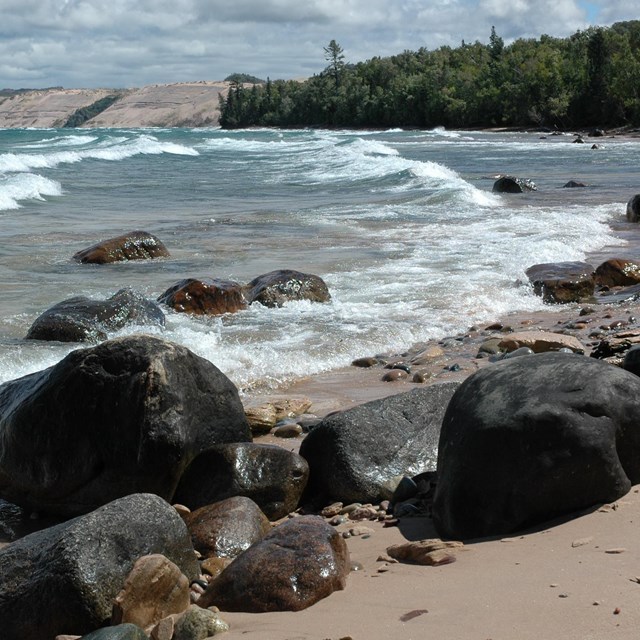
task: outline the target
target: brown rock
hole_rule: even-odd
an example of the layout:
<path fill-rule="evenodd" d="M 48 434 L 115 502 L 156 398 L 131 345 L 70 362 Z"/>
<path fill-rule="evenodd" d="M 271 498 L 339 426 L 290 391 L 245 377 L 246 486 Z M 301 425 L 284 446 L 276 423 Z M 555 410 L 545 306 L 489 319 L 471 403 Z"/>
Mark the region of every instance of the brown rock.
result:
<path fill-rule="evenodd" d="M 82 263 L 104 264 L 128 260 L 143 260 L 170 256 L 169 252 L 161 241 L 156 237 L 144 231 L 133 231 L 133 232 L 109 239 L 98 243 L 73 255 L 73 259 Z"/>
<path fill-rule="evenodd" d="M 364 358 L 359 358 L 351 362 L 352 366 L 362 368 L 369 368 L 375 366 L 379 364 L 379 360 L 374 357 L 362 357 Z"/>
<path fill-rule="evenodd" d="M 562 348 L 568 348 L 577 353 L 584 353 L 584 347 L 578 339 L 569 335 L 543 331 L 534 330 L 513 333 L 499 343 L 499 349 L 510 352 L 522 347 L 527 347 L 536 353 L 540 353 L 550 351 L 557 351 Z"/>
<path fill-rule="evenodd" d="M 245 289 L 249 303 L 258 302 L 268 307 L 280 307 L 288 301 L 301 300 L 308 300 L 314 302 L 327 302 L 331 299 L 327 286 L 319 276 L 307 274 L 292 270 L 277 270 L 259 276 L 250 282 Z"/>
<path fill-rule="evenodd" d="M 213 556 L 203 560 L 201 563 L 201 569 L 203 573 L 215 578 L 232 562 L 232 558 L 220 558 Z"/>
<path fill-rule="evenodd" d="M 619 258 L 616 258 L 605 261 L 596 268 L 595 275 L 596 283 L 601 286 L 628 286 L 635 285 L 640 283 L 640 263 L 630 260 Z"/>
<path fill-rule="evenodd" d="M 455 561 L 455 551 L 464 547 L 463 542 L 451 541 L 443 541 L 439 539 L 426 539 L 418 541 L 404 543 L 393 545 L 387 548 L 387 554 L 398 561 L 433 566 L 450 563 Z"/>
<path fill-rule="evenodd" d="M 234 313 L 247 307 L 246 301 L 241 285 L 235 282 L 226 280 L 206 278 L 202 279 L 188 278 L 177 283 L 168 289 L 157 300 L 167 305 L 176 311 L 191 313 L 197 315 L 219 315 L 227 313 Z"/>
<path fill-rule="evenodd" d="M 176 565 L 160 553 L 141 557 L 136 561 L 121 590 L 114 600 L 111 624 L 133 623 L 144 629 L 151 628 L 168 615 L 185 611 L 189 606 L 189 582 Z"/>
<path fill-rule="evenodd" d="M 302 516 L 287 521 L 273 529 L 267 536 L 244 552 L 211 583 L 198 602 L 203 607 L 215 605 L 224 611 L 262 612 L 271 611 L 298 611 L 306 608 L 333 592 L 344 588 L 350 569 L 350 562 L 345 540 L 319 516 Z"/>
<path fill-rule="evenodd" d="M 253 544 L 264 537 L 271 529 L 270 522 L 254 501 L 249 498 L 241 496 L 235 496 L 200 508 L 187 515 L 185 519 L 194 547 L 205 559 L 212 556 L 234 558 Z"/>
<path fill-rule="evenodd" d="M 408 378 L 408 373 L 401 369 L 391 369 L 386 373 L 382 376 L 381 380 L 385 382 L 393 382 L 404 379 Z"/>
<path fill-rule="evenodd" d="M 533 286 L 535 293 L 543 297 L 544 301 L 548 303 L 560 303 L 577 302 L 589 299 L 594 295 L 595 283 L 592 266 L 582 262 L 561 262 L 557 263 L 546 263 L 534 265 L 525 271 Z"/>

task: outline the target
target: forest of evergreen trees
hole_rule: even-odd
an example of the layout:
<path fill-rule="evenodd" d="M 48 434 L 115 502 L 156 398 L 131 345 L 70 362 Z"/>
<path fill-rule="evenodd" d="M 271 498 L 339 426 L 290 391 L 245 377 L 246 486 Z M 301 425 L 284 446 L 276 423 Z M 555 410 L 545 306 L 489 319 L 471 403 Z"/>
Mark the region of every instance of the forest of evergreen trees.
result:
<path fill-rule="evenodd" d="M 445 46 L 433 51 L 424 48 L 385 58 L 376 57 L 356 64 L 347 64 L 341 46 L 333 40 L 324 50 L 327 66 L 324 71 L 303 82 L 276 80 L 260 84 L 234 83 L 226 99 L 221 101 L 221 126 L 225 128 L 256 126 L 296 127 L 305 126 L 330 127 L 493 127 L 543 127 L 563 129 L 598 126 L 640 125 L 640 24 L 640 20 L 580 31 L 565 39 L 544 35 L 537 39 L 518 39 L 507 46 L 492 27 L 488 44 L 463 42 L 456 48 Z"/>

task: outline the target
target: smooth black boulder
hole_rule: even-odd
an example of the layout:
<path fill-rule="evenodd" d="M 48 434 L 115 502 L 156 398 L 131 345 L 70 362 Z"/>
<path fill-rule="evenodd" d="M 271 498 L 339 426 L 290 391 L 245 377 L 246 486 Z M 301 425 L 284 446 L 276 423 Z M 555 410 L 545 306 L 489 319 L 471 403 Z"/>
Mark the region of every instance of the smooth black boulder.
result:
<path fill-rule="evenodd" d="M 251 436 L 237 390 L 231 381 L 211 363 L 183 347 L 154 337 L 139 335 L 107 341 L 95 347 L 73 351 L 54 367 L 0 385 L 0 497 L 33 510 L 69 516 L 87 512 L 118 497 L 137 492 L 151 492 L 170 501 L 182 473 L 196 455 L 218 443 L 249 441 Z"/>
<path fill-rule="evenodd" d="M 95 300 L 82 296 L 76 296 L 60 302 L 47 310 L 34 321 L 27 334 L 26 339 L 67 342 L 95 342 L 106 340 L 109 332 L 116 331 L 130 325 L 146 325 L 164 327 L 166 318 L 159 305 L 129 288 L 124 288 L 106 300 Z"/>
<path fill-rule="evenodd" d="M 310 499 L 319 501 L 334 500 L 346 502 L 374 502 L 391 496 L 394 486 L 388 486 L 401 476 L 412 476 L 436 467 L 436 453 L 441 422 L 448 403 L 459 383 L 448 382 L 417 389 L 360 405 L 348 410 L 329 415 L 307 435 L 300 446 L 300 453 L 309 463 L 310 472 L 306 495 Z"/>
<path fill-rule="evenodd" d="M 300 455 L 277 446 L 253 443 L 233 443 L 215 446 L 197 456 L 185 471 L 175 492 L 174 501 L 185 505 L 193 510 L 235 496 L 244 496 L 254 501 L 271 521 L 279 519 L 295 509 L 305 488 L 309 473 L 308 465 Z"/>
<path fill-rule="evenodd" d="M 186 526 L 173 507 L 157 496 L 148 494 L 135 494 L 112 502 L 88 514 L 29 535 L 0 550 L 0 619 L 2 623 L 0 634 L 3 640 L 34 640 L 51 639 L 60 634 L 86 634 L 109 622 L 115 596 L 119 593 L 136 560 L 145 555 L 159 553 L 171 560 L 190 579 L 195 579 L 199 570 Z"/>
<path fill-rule="evenodd" d="M 628 201 L 626 209 L 626 215 L 627 221 L 631 222 L 636 223 L 640 220 L 640 194 L 636 194 Z"/>
<path fill-rule="evenodd" d="M 573 354 L 544 353 L 502 362 L 480 370 L 465 380 L 450 402 L 443 422 L 438 450 L 437 483 L 433 508 L 434 523 L 441 537 L 464 539 L 506 534 L 588 507 L 620 498 L 640 479 L 640 380 L 633 374 L 595 359 Z"/>

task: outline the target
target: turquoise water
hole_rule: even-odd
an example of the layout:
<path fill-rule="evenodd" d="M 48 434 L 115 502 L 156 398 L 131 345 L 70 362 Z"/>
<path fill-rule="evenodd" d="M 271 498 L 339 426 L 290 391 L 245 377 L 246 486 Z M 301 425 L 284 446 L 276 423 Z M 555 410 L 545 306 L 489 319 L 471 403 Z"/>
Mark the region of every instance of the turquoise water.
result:
<path fill-rule="evenodd" d="M 257 305 L 236 314 L 217 318 L 195 318 L 169 311 L 163 337 L 185 345 L 213 362 L 246 391 L 346 365 L 355 357 L 405 348 L 413 343 L 454 334 L 512 311 L 542 308 L 528 286 L 517 286 L 528 266 L 540 262 L 584 259 L 588 254 L 608 251 L 625 256 L 635 238 L 624 217 L 626 201 L 640 189 L 636 159 L 640 143 L 615 139 L 598 140 L 602 149 L 572 143 L 573 137 L 445 131 L 319 131 L 125 130 L 97 130 L 0 130 L 0 382 L 49 366 L 80 345 L 23 341 L 29 326 L 44 309 L 75 294 L 103 298 L 128 285 L 154 298 L 181 278 L 206 276 L 245 282 L 272 269 L 287 268 L 318 274 L 327 282 L 333 298 L 330 304 L 291 303 L 280 309 L 266 309 Z M 169 248 L 172 258 L 101 266 L 76 264 L 70 256 L 93 242 L 139 228 L 157 235 Z M 540 190 L 529 194 L 500 196 L 490 193 L 494 176 L 504 172 L 535 180 Z M 586 189 L 561 189 L 570 178 L 590 184 Z"/>

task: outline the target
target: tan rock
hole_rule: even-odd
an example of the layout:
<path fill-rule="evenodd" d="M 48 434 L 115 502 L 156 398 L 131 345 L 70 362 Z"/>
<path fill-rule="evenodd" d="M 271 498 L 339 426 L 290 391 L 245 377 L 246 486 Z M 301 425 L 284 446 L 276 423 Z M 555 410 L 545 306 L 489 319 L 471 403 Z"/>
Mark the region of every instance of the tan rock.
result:
<path fill-rule="evenodd" d="M 437 345 L 430 345 L 422 351 L 413 358 L 412 357 L 411 364 L 414 365 L 420 365 L 429 364 L 440 358 L 444 357 L 445 353 L 443 349 Z"/>
<path fill-rule="evenodd" d="M 233 558 L 223 558 L 212 556 L 202 561 L 201 566 L 202 571 L 212 577 L 217 577 L 233 560 Z"/>
<path fill-rule="evenodd" d="M 252 432 L 255 434 L 261 434 L 270 432 L 275 426 L 277 421 L 277 414 L 275 406 L 271 403 L 267 403 L 262 405 L 254 407 L 249 407 L 245 408 L 245 414 Z"/>
<path fill-rule="evenodd" d="M 584 353 L 584 347 L 578 339 L 569 335 L 543 331 L 534 330 L 513 333 L 499 343 L 499 347 L 504 350 L 510 352 L 522 347 L 527 347 L 531 349 L 536 353 L 540 353 L 550 351 L 556 351 L 562 348 L 568 348 L 577 353 Z"/>
<path fill-rule="evenodd" d="M 387 548 L 387 554 L 399 561 L 432 566 L 436 566 L 450 563 L 455 561 L 455 552 L 465 547 L 462 542 L 452 541 L 443 541 L 439 539 L 426 539 L 422 540 L 393 545 Z"/>
<path fill-rule="evenodd" d="M 312 401 L 306 397 L 301 397 L 297 398 L 290 398 L 274 401 L 273 405 L 274 405 L 276 412 L 276 421 L 282 420 L 285 418 L 292 418 L 297 417 L 307 412 L 312 407 Z"/>
<path fill-rule="evenodd" d="M 123 588 L 114 600 L 111 624 L 132 623 L 144 629 L 151 628 L 168 615 L 185 611 L 190 604 L 189 593 L 189 581 L 175 564 L 160 554 L 151 554 L 138 559 L 126 580 Z"/>

